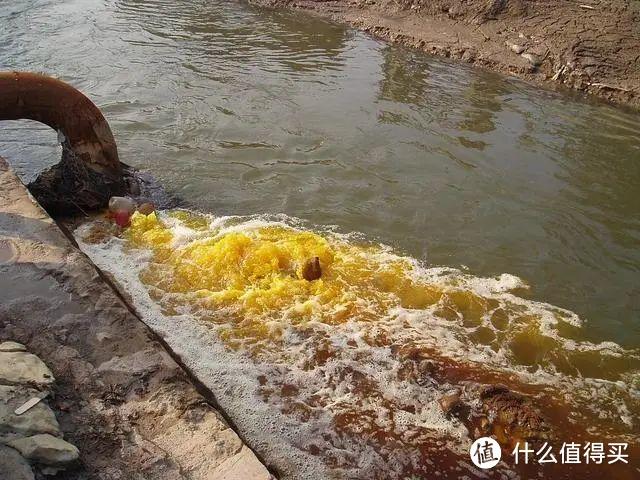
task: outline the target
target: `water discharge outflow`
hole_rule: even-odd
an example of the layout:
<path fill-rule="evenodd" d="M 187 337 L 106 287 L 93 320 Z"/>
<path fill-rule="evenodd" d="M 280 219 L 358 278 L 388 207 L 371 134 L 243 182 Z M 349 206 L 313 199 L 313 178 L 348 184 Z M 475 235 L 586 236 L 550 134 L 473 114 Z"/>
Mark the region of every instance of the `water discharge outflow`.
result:
<path fill-rule="evenodd" d="M 131 295 L 144 320 L 174 340 L 176 348 L 211 379 L 213 390 L 243 432 L 264 448 L 286 449 L 293 471 L 385 472 L 386 478 L 400 478 L 432 467 L 453 468 L 469 437 L 463 424 L 442 414 L 437 400 L 452 389 L 501 382 L 537 398 L 551 419 L 566 435 L 606 435 L 633 440 L 640 417 L 638 400 L 640 356 L 613 343 L 593 344 L 577 340 L 582 323 L 572 312 L 519 296 L 527 285 L 508 273 L 495 278 L 479 278 L 455 269 L 430 267 L 358 236 L 308 230 L 292 217 L 216 217 L 180 209 L 148 215 L 134 214 L 130 227 L 120 234 L 100 220 L 83 225 L 76 233 L 83 248 L 99 266 L 110 272 Z M 306 260 L 318 256 L 322 269 L 322 278 L 307 282 L 301 273 Z M 447 450 L 441 464 L 428 452 Z"/>
<path fill-rule="evenodd" d="M 531 296 L 574 311 L 589 322 L 583 340 L 610 340 L 631 348 L 640 347 L 640 294 L 638 287 L 640 222 L 639 183 L 640 116 L 604 105 L 579 102 L 479 70 L 373 40 L 364 34 L 305 15 L 255 9 L 241 2 L 199 2 L 71 0 L 13 0 L 0 6 L 0 44 L 5 45 L 4 69 L 45 71 L 69 82 L 97 102 L 113 129 L 122 161 L 155 174 L 167 190 L 179 194 L 200 209 L 226 215 L 280 212 L 320 225 L 335 224 L 343 231 L 357 231 L 438 265 L 467 265 L 481 277 L 510 272 L 532 283 Z M 0 122 L 0 151 L 28 182 L 46 165 L 60 161 L 55 133 L 29 122 Z"/>

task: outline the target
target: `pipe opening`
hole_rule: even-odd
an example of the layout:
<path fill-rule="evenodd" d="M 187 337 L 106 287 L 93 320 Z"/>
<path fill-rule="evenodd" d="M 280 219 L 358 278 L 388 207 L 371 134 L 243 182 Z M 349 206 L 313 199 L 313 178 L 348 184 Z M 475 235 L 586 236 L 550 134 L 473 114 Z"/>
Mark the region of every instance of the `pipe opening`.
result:
<path fill-rule="evenodd" d="M 45 75 L 27 72 L 0 72 L 0 120 L 13 120 L 26 119 L 38 121 L 54 129 L 59 135 L 62 146 L 62 157 L 60 162 L 42 172 L 28 186 L 29 190 L 48 213 L 54 217 L 67 216 L 99 209 L 106 207 L 111 196 L 140 193 L 134 169 L 120 162 L 115 141 L 108 123 L 96 105 L 77 89 L 61 81 Z"/>

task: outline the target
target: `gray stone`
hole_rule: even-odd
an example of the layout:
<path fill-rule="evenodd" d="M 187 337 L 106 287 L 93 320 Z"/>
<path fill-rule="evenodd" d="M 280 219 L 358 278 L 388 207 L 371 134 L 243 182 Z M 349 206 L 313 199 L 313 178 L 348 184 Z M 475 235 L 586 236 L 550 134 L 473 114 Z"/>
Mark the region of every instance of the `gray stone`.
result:
<path fill-rule="evenodd" d="M 106 332 L 100 332 L 96 334 L 96 338 L 98 342 L 103 343 L 103 342 L 111 340 L 113 337 L 110 333 Z"/>
<path fill-rule="evenodd" d="M 542 61 L 540 57 L 534 54 L 530 53 L 525 53 L 520 56 L 525 59 L 529 62 L 529 63 L 535 67 L 536 67 L 542 64 Z"/>
<path fill-rule="evenodd" d="M 9 341 L 5 341 L 7 342 L 0 343 L 0 352 L 26 352 L 26 347 L 23 345 L 17 342 Z"/>
<path fill-rule="evenodd" d="M 21 437 L 33 435 L 41 433 L 48 433 L 54 435 L 60 435 L 59 425 L 52 410 L 42 401 L 21 415 L 16 415 L 13 411 L 35 396 L 41 395 L 41 393 L 35 390 L 27 388 L 14 386 L 6 386 L 0 385 L 0 442 L 6 441 Z"/>
<path fill-rule="evenodd" d="M 512 51 L 516 53 L 517 54 L 521 54 L 525 49 L 522 45 L 512 44 L 510 47 Z"/>
<path fill-rule="evenodd" d="M 441 397 L 438 401 L 441 408 L 443 412 L 446 416 L 452 415 L 459 411 L 463 406 L 461 401 L 459 391 L 454 393 L 448 394 Z"/>
<path fill-rule="evenodd" d="M 75 446 L 61 439 L 48 434 L 40 434 L 24 438 L 13 440 L 7 443 L 9 446 L 17 450 L 28 460 L 33 463 L 59 467 L 64 467 L 78 460 L 79 456 L 79 451 Z"/>
<path fill-rule="evenodd" d="M 34 384 L 40 386 L 47 386 L 53 383 L 54 379 L 53 375 L 47 366 L 35 355 L 25 352 L 0 352 L 0 384 L 8 385 L 25 384 Z"/>
<path fill-rule="evenodd" d="M 16 261 L 19 256 L 19 250 L 16 244 L 13 240 L 9 239 L 0 239 L 0 265 L 12 263 Z"/>
<path fill-rule="evenodd" d="M 520 54 L 524 51 L 525 51 L 525 47 L 523 46 L 510 41 L 506 41 L 505 44 L 514 52 L 519 55 Z"/>
<path fill-rule="evenodd" d="M 15 449 L 2 445 L 0 445 L 0 480 L 34 480 L 34 475 L 28 463 Z"/>

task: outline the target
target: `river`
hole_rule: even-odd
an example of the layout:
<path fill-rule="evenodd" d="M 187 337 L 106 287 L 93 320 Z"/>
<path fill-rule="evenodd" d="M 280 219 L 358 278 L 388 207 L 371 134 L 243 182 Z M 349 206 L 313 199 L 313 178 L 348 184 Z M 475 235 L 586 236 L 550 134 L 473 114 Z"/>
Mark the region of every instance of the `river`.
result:
<path fill-rule="evenodd" d="M 538 89 L 522 82 L 374 40 L 365 34 L 299 13 L 269 11 L 234 2 L 150 0 L 17 0 L 0 4 L 0 70 L 32 70 L 52 74 L 80 88 L 102 109 L 116 136 L 122 161 L 153 173 L 163 185 L 201 211 L 219 215 L 281 214 L 342 233 L 359 232 L 363 237 L 432 266 L 452 267 L 482 278 L 512 273 L 530 287 L 518 295 L 575 312 L 584 322 L 574 338 L 595 343 L 611 341 L 631 350 L 640 347 L 640 115 L 604 104 Z M 55 133 L 31 122 L 0 123 L 0 152 L 26 180 L 60 157 Z"/>

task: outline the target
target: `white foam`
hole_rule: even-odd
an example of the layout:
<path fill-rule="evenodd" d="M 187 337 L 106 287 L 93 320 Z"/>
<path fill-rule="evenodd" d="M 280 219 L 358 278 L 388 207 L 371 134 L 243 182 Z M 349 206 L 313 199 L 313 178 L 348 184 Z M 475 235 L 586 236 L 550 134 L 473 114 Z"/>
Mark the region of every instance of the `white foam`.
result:
<path fill-rule="evenodd" d="M 80 247 L 101 268 L 113 274 L 123 290 L 129 293 L 141 318 L 164 338 L 185 363 L 216 395 L 221 405 L 253 447 L 269 462 L 278 465 L 285 478 L 329 478 L 331 474 L 321 459 L 308 451 L 311 443 L 327 449 L 334 443 L 337 457 L 343 455 L 340 444 L 345 439 L 335 435 L 327 442 L 320 433 L 332 432 L 335 415 L 355 409 L 372 413 L 372 421 L 380 427 L 403 432 L 426 429 L 449 444 L 449 448 L 462 452 L 467 446 L 465 429 L 458 422 L 445 419 L 435 400 L 447 390 L 447 385 L 418 386 L 415 382 L 398 382 L 398 373 L 402 366 L 386 346 L 373 347 L 364 341 L 364 335 L 379 328 L 399 344 L 415 342 L 438 350 L 444 356 L 516 374 L 526 382 L 559 387 L 571 393 L 571 400 L 611 418 L 615 417 L 632 428 L 637 420 L 626 405 L 624 395 L 640 395 L 630 382 L 634 375 L 615 381 L 562 375 L 551 366 L 534 372 L 513 363 L 507 349 L 493 350 L 488 346 L 470 342 L 467 329 L 433 314 L 433 307 L 425 310 L 394 309 L 374 324 L 350 321 L 340 325 L 328 325 L 312 320 L 306 326 L 316 333 L 309 338 L 284 325 L 282 340 L 284 347 L 270 345 L 254 359 L 245 352 L 228 349 L 217 337 L 219 326 L 198 320 L 197 315 L 184 307 L 179 315 L 167 316 L 150 295 L 138 276 L 150 260 L 149 252 L 124 250 L 122 240 L 113 238 L 102 244 L 89 244 L 82 241 L 89 224 L 75 231 Z M 479 278 L 452 268 L 429 268 L 412 259 L 404 259 L 411 261 L 416 276 L 438 285 L 468 289 L 481 296 L 520 307 L 523 311 L 537 317 L 543 334 L 555 340 L 567 351 L 596 351 L 613 355 L 630 354 L 615 344 L 606 341 L 598 345 L 565 339 L 557 331 L 558 315 L 569 324 L 580 327 L 581 321 L 574 313 L 543 303 L 523 299 L 510 292 L 527 286 L 517 277 L 505 273 L 495 278 Z M 173 234 L 175 245 L 185 245 L 211 236 L 218 237 L 233 232 L 250 232 L 266 226 L 300 225 L 299 221 L 282 217 L 209 217 L 210 232 L 203 233 L 184 226 L 179 220 L 163 215 Z M 276 390 L 268 401 L 261 398 L 258 378 L 262 375 L 268 378 L 267 386 L 292 385 L 299 391 L 296 399 L 313 414 L 305 423 L 281 411 L 284 399 Z M 390 468 L 390 478 L 394 467 L 363 439 L 349 438 L 348 452 L 358 458 L 361 471 Z M 310 369 L 305 367 L 320 338 L 339 353 L 321 366 Z M 358 381 L 355 374 L 373 383 L 382 396 L 364 397 L 353 390 Z M 400 258 L 387 247 L 378 255 L 381 261 L 396 261 Z M 414 411 L 389 409 L 385 402 L 410 403 Z M 604 408 L 593 399 L 606 399 L 617 394 L 617 402 Z M 284 323 L 273 320 L 269 327 L 280 330 Z M 309 403 L 310 398 L 319 399 L 320 408 Z M 424 461 L 418 455 L 413 461 Z"/>

